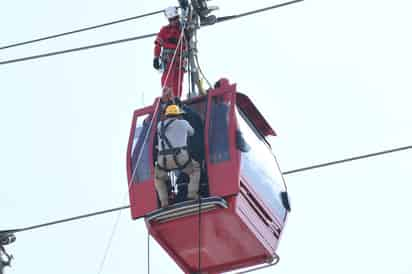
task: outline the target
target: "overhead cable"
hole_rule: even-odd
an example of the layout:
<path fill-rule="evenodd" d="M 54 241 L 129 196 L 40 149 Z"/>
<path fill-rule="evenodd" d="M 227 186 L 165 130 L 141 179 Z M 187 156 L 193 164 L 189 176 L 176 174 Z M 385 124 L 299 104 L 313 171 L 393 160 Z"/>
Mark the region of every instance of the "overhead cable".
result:
<path fill-rule="evenodd" d="M 379 156 L 386 154 L 388 154 L 402 151 L 410 149 L 412 149 L 412 146 L 406 146 L 404 147 L 403 147 L 387 150 L 382 151 L 374 153 L 358 156 L 348 158 L 336 161 L 329 162 L 315 165 L 297 169 L 288 171 L 281 173 L 284 175 L 288 175 L 302 172 L 320 168 L 335 165 L 353 161 L 358 160 Z"/>
<path fill-rule="evenodd" d="M 236 15 L 229 16 L 225 16 L 217 18 L 217 22 L 215 23 L 220 23 L 226 21 L 236 19 L 243 17 L 252 15 L 263 12 L 278 8 L 289 5 L 294 4 L 299 2 L 303 2 L 305 0 L 295 0 L 293 1 L 286 2 L 279 4 L 275 5 L 264 8 L 259 9 L 243 13 Z"/>
<path fill-rule="evenodd" d="M 128 205 L 96 212 L 78 216 L 46 223 L 19 229 L 15 229 L 7 230 L 0 231 L 0 234 L 5 233 L 15 233 L 27 231 L 54 225 L 73 221 L 77 221 L 77 220 L 110 213 L 130 208 L 130 205 Z M 397 148 L 364 155 L 349 158 L 337 161 L 330 162 L 303 168 L 287 171 L 282 173 L 283 175 L 287 175 L 306 171 L 318 168 L 340 164 L 347 162 L 363 159 L 371 157 L 375 157 L 383 155 L 407 150 L 412 149 L 412 146 L 401 147 Z"/>
<path fill-rule="evenodd" d="M 36 55 L 20 58 L 3 61 L 0 61 L 0 65 L 3 65 L 13 63 L 21 62 L 30 60 L 43 58 L 58 55 L 75 52 L 85 50 L 101 47 L 117 44 L 133 41 L 144 39 L 155 36 L 158 34 L 156 33 L 151 33 L 153 34 L 149 34 L 138 36 L 132 37 L 118 40 L 106 42 L 103 43 L 90 45 L 76 48 L 68 49 L 60 51 L 46 53 L 44 54 Z"/>
<path fill-rule="evenodd" d="M 17 43 L 8 45 L 6 46 L 1 46 L 0 49 L 1 50 L 10 48 L 29 44 L 56 38 L 73 34 L 77 33 L 91 30 L 108 26 L 133 20 L 158 14 L 163 12 L 163 10 L 158 10 L 160 11 L 156 11 L 144 14 L 126 18 L 113 21 L 97 25 L 82 28 L 70 31 L 52 35 L 47 36 L 35 39 Z"/>
<path fill-rule="evenodd" d="M 130 208 L 130 205 L 126 206 L 123 206 L 115 208 L 105 210 L 86 214 L 85 215 L 81 215 L 74 217 L 59 220 L 41 224 L 27 227 L 18 229 L 0 231 L 0 233 L 15 233 L 27 231 L 42 228 L 59 224 L 69 222 L 75 221 L 86 218 L 93 217 L 98 215 L 102 215 L 122 210 Z"/>
<path fill-rule="evenodd" d="M 149 34 L 135 37 L 127 38 L 119 40 L 107 42 L 99 44 L 91 45 L 78 48 L 70 49 L 54 52 L 31 56 L 20 58 L 3 61 L 0 61 L 0 65 L 2 65 L 20 62 L 26 61 L 58 55 L 63 54 L 84 50 L 106 46 L 110 45 L 138 40 L 156 36 L 156 32 L 152 34 Z M 291 1 L 260 9 L 251 11 L 236 15 L 230 16 L 221 17 L 217 19 L 217 23 L 247 16 L 266 11 L 303 1 L 305 0 L 294 0 L 296 1 Z"/>

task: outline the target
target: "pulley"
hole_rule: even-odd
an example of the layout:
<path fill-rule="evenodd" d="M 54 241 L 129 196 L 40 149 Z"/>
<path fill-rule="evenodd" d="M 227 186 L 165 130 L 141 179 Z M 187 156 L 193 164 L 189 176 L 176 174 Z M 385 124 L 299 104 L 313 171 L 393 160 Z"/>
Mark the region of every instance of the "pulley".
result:
<path fill-rule="evenodd" d="M 9 244 L 13 243 L 16 239 L 15 235 L 12 233 L 6 232 L 8 233 L 1 233 L 0 231 L 0 246 L 8 245 Z"/>
<path fill-rule="evenodd" d="M 4 247 L 6 245 L 8 245 L 12 243 L 16 240 L 16 238 L 14 234 L 9 232 L 0 232 L 0 274 L 4 273 L 3 272 L 3 268 L 11 265 L 11 262 L 13 258 L 13 256 L 7 253 Z"/>

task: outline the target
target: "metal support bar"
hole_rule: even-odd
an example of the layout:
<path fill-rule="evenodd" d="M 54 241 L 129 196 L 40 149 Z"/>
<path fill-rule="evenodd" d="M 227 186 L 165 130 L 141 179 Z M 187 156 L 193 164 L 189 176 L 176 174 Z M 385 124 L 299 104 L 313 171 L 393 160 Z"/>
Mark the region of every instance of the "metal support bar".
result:
<path fill-rule="evenodd" d="M 273 261 L 267 265 L 262 266 L 254 268 L 240 272 L 235 273 L 238 274 L 242 274 L 249 273 L 263 269 L 269 268 L 274 266 L 277 265 L 280 260 L 280 258 L 279 256 L 275 254 L 275 257 Z"/>

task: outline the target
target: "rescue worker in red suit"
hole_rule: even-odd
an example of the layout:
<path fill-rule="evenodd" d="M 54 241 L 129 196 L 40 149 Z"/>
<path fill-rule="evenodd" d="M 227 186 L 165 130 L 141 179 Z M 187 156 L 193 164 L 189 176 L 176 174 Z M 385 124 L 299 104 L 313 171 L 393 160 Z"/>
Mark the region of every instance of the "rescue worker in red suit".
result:
<path fill-rule="evenodd" d="M 161 78 L 161 82 L 162 88 L 171 88 L 173 96 L 180 98 L 182 93 L 182 85 L 184 73 L 184 67 L 185 61 L 183 56 L 183 52 L 186 48 L 186 46 L 182 35 L 182 31 L 179 19 L 179 15 L 176 7 L 170 7 L 165 10 L 165 14 L 169 21 L 168 25 L 162 27 L 156 38 L 155 42 L 153 67 L 158 70 L 163 68 L 163 74 Z"/>

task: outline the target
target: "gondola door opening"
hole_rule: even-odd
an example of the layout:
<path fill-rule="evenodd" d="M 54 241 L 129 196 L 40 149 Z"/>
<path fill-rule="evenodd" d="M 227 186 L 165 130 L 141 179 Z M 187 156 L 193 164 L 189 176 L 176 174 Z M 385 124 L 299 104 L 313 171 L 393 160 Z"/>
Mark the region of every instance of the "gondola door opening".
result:
<path fill-rule="evenodd" d="M 235 139 L 237 124 L 235 112 L 236 100 L 236 85 L 230 85 L 227 80 L 223 79 L 219 81 L 219 87 L 208 92 L 208 101 L 207 116 L 205 126 L 205 141 L 206 157 L 210 195 L 222 197 L 238 194 L 240 190 L 239 174 L 240 170 L 240 151 L 236 149 Z"/>
<path fill-rule="evenodd" d="M 154 183 L 154 166 L 153 151 L 157 120 L 158 120 L 160 105 L 158 98 L 153 105 L 134 112 L 127 151 L 127 165 L 131 211 L 133 219 L 144 217 L 146 213 L 154 210 L 158 208 L 157 199 Z"/>

